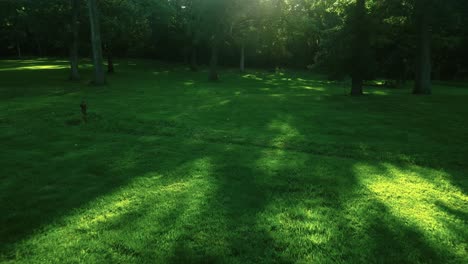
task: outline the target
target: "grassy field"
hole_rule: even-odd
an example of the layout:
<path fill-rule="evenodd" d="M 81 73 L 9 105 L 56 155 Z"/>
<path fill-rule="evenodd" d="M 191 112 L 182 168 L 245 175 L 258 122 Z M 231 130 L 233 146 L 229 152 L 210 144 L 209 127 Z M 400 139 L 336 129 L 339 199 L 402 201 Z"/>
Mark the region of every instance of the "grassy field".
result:
<path fill-rule="evenodd" d="M 367 88 L 367 96 L 360 98 L 345 97 L 345 87 L 306 72 L 273 73 L 261 71 L 240 74 L 233 70 L 224 70 L 218 83 L 207 82 L 207 72 L 193 73 L 181 66 L 148 61 L 125 61 L 117 65 L 117 74 L 109 76 L 106 88 L 67 82 L 67 62 L 58 60 L 29 60 L 25 61 L 0 61 L 0 262 L 5 263 L 468 263 L 468 85 L 435 84 L 433 96 L 412 96 L 409 89 Z M 80 103 L 83 98 L 89 103 L 89 123 L 80 123 Z M 83 70 L 84 80 L 90 80 L 90 65 Z"/>

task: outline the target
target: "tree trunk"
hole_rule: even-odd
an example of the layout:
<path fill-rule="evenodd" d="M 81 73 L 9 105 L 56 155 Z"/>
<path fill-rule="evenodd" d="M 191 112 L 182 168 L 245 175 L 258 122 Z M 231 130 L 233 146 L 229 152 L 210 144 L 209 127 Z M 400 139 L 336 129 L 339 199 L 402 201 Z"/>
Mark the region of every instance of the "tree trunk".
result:
<path fill-rule="evenodd" d="M 216 36 L 215 36 L 213 40 L 211 51 L 210 68 L 209 80 L 212 81 L 216 81 L 219 79 L 217 71 L 218 63 L 218 42 Z"/>
<path fill-rule="evenodd" d="M 198 70 L 197 61 L 197 47 L 196 45 L 192 45 L 191 49 L 190 60 L 190 67 L 191 71 L 195 71 L 194 72 Z"/>
<path fill-rule="evenodd" d="M 44 57 L 44 55 L 41 43 L 40 42 L 36 37 L 35 39 L 36 45 L 39 58 L 40 57 Z"/>
<path fill-rule="evenodd" d="M 195 9 L 194 4 L 195 3 L 192 3 L 190 11 L 190 20 L 187 26 L 188 26 L 187 31 L 187 35 L 190 42 L 190 54 L 189 63 L 191 71 L 198 71 L 197 57 L 200 34 L 200 30 L 199 29 L 200 25 L 199 21 L 200 22 L 202 14 L 199 9 Z"/>
<path fill-rule="evenodd" d="M 351 95 L 356 96 L 364 95 L 363 94 L 363 82 L 362 78 L 352 78 L 352 84 Z"/>
<path fill-rule="evenodd" d="M 363 88 L 364 72 L 367 66 L 364 64 L 368 61 L 365 59 L 367 50 L 369 45 L 368 43 L 369 39 L 369 34 L 367 30 L 366 19 L 367 14 L 366 13 L 365 0 L 357 0 L 355 10 L 354 16 L 351 21 L 352 25 L 353 36 L 353 41 L 352 46 L 353 52 L 351 66 L 351 76 L 352 80 L 351 95 L 356 96 L 363 95 Z"/>
<path fill-rule="evenodd" d="M 109 48 L 107 51 L 107 71 L 109 74 L 113 74 L 115 72 L 114 68 L 113 57 L 111 49 Z"/>
<path fill-rule="evenodd" d="M 89 10 L 90 23 L 91 27 L 91 41 L 93 53 L 94 75 L 94 79 L 93 81 L 95 85 L 102 85 L 106 83 L 103 63 L 102 48 L 99 17 L 97 5 L 96 0 L 88 0 Z"/>
<path fill-rule="evenodd" d="M 414 94 L 431 94 L 431 38 L 430 19 L 428 11 L 429 11 L 426 1 L 421 0 L 417 0 L 415 5 L 417 32 L 418 36 L 418 40 L 416 54 L 415 85 L 413 91 Z"/>
<path fill-rule="evenodd" d="M 183 57 L 184 65 L 190 65 L 190 60 L 191 50 L 190 46 L 186 45 L 188 46 L 184 47 L 183 52 Z"/>
<path fill-rule="evenodd" d="M 79 23 L 78 25 L 79 13 L 79 0 L 71 0 L 72 10 L 72 15 L 71 28 L 72 34 L 71 39 L 72 37 L 70 48 L 70 80 L 74 81 L 80 79 L 79 71 L 78 66 L 79 62 L 78 61 L 78 42 L 79 40 L 78 35 L 78 31 Z"/>
<path fill-rule="evenodd" d="M 18 40 L 16 44 L 18 59 L 21 59 L 22 57 L 21 49 L 19 41 Z"/>
<path fill-rule="evenodd" d="M 401 65 L 401 67 L 398 78 L 397 82 L 397 86 L 399 87 L 403 87 L 405 85 L 407 76 L 407 67 L 406 60 L 404 60 Z"/>
<path fill-rule="evenodd" d="M 244 42 L 241 43 L 240 58 L 240 71 L 243 73 L 245 70 L 245 46 Z"/>

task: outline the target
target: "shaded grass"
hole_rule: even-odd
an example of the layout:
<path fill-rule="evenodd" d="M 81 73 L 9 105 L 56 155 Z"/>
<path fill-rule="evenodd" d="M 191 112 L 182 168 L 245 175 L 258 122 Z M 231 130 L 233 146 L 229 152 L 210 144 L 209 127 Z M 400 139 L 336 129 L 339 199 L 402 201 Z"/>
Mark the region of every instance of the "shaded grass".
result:
<path fill-rule="evenodd" d="M 150 61 L 124 61 L 117 66 L 118 74 L 109 77 L 109 86 L 102 88 L 88 86 L 87 82 L 67 83 L 66 61 L 32 60 L 27 62 L 7 61 L 0 63 L 0 140 L 3 150 L 0 154 L 1 181 L 0 192 L 0 237 L 1 261 L 23 263 L 72 262 L 145 263 L 370 263 L 460 263 L 468 261 L 467 244 L 468 185 L 466 164 L 468 135 L 466 126 L 468 90 L 459 86 L 436 85 L 433 97 L 412 97 L 407 89 L 396 90 L 368 88 L 369 97 L 357 98 L 345 97 L 343 84 L 329 82 L 305 72 L 287 72 L 276 74 L 258 71 L 240 75 L 234 71 L 224 70 L 221 83 L 206 82 L 206 72 L 192 73 L 178 65 L 166 65 Z M 83 97 L 87 100 L 90 112 L 89 124 L 68 122 L 80 119 L 78 105 Z M 83 76 L 89 76 L 89 67 L 85 67 Z"/>

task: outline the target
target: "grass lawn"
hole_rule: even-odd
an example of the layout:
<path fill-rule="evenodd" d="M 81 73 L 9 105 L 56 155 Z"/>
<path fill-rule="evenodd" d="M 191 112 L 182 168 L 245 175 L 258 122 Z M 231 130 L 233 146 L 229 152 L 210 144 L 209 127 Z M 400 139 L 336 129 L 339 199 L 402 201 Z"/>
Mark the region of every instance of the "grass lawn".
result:
<path fill-rule="evenodd" d="M 116 66 L 117 74 L 108 77 L 108 87 L 94 87 L 87 85 L 91 73 L 89 64 L 82 72 L 85 81 L 73 84 L 67 81 L 67 62 L 58 60 L 31 60 L 27 61 L 0 61 L 0 262 L 5 263 L 468 263 L 468 85 L 435 84 L 433 96 L 412 96 L 409 89 L 367 88 L 368 97 L 354 98 L 345 95 L 345 87 L 306 72 L 272 73 L 261 71 L 240 74 L 233 70 L 223 70 L 220 83 L 209 83 L 205 70 L 194 74 L 181 66 L 148 61 L 125 61 Z M 83 98 L 88 102 L 90 114 L 88 124 L 80 124 L 80 103 Z"/>

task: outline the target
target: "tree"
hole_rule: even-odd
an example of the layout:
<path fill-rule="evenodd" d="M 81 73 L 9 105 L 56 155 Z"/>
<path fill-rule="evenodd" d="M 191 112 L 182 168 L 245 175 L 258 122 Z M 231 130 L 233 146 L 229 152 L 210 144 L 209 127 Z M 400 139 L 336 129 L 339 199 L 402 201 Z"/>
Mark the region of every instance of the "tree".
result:
<path fill-rule="evenodd" d="M 108 71 L 113 72 L 113 58 L 124 57 L 141 57 L 181 62 L 182 60 L 195 70 L 203 63 L 211 65 L 211 78 L 216 80 L 218 62 L 244 70 L 246 65 L 267 68 L 284 67 L 307 68 L 321 71 L 334 80 L 352 77 L 354 86 L 352 94 L 362 94 L 362 80 L 370 80 L 375 77 L 398 81 L 389 83 L 400 83 L 415 76 L 415 93 L 430 93 L 430 77 L 446 80 L 468 78 L 468 60 L 466 16 L 468 5 L 466 0 L 400 0 L 221 0 L 140 0 L 136 1 L 110 0 L 4 0 L 0 0 L 0 56 L 12 57 L 39 56 L 70 57 L 70 79 L 78 78 L 78 46 L 83 54 L 96 50 L 93 55 L 97 73 L 102 63 L 98 58 L 104 55 L 108 60 Z M 87 27 L 88 19 L 80 15 L 97 3 L 99 4 L 100 16 L 90 16 L 91 26 Z M 87 33 L 91 27 L 92 46 L 84 36 L 77 40 L 78 30 Z M 72 4 L 88 2 L 92 4 L 81 4 L 79 10 Z M 99 39 L 103 42 L 101 52 L 97 43 Z"/>
<path fill-rule="evenodd" d="M 78 67 L 78 47 L 79 39 L 78 35 L 79 25 L 79 0 L 71 0 L 71 33 L 70 56 L 70 80 L 79 80 L 80 78 Z"/>
<path fill-rule="evenodd" d="M 102 1 L 101 5 L 103 12 L 101 19 L 101 28 L 104 29 L 102 33 L 103 45 L 105 55 L 107 58 L 107 73 L 112 74 L 115 72 L 113 56 L 114 50 L 114 45 L 118 44 L 119 40 L 123 39 L 121 35 L 121 31 L 125 29 L 129 32 L 127 27 L 131 24 L 128 18 L 126 10 L 131 10 L 130 6 L 126 6 L 127 1 Z"/>
<path fill-rule="evenodd" d="M 431 1 L 421 0 L 416 0 L 415 5 L 414 11 L 416 20 L 417 34 L 417 38 L 415 80 L 415 84 L 413 92 L 415 94 L 431 94 L 431 38 L 430 17 L 430 13 Z"/>
<path fill-rule="evenodd" d="M 189 66 L 192 71 L 197 71 L 198 69 L 197 58 L 198 48 L 201 36 L 201 25 L 202 13 L 201 2 L 194 0 L 189 0 L 186 5 L 183 6 L 186 11 L 185 26 L 186 33 L 187 39 L 187 50 L 189 53 Z"/>
<path fill-rule="evenodd" d="M 100 27 L 99 16 L 96 0 L 88 0 L 89 13 L 91 32 L 91 43 L 93 56 L 94 72 L 94 78 L 93 83 L 96 85 L 102 85 L 106 83 L 105 75 L 103 67 L 102 47 Z"/>
<path fill-rule="evenodd" d="M 345 1 L 340 1 L 338 6 L 332 2 L 326 2 L 329 6 L 320 6 L 322 10 L 330 10 L 329 14 L 315 17 L 324 20 L 321 31 L 316 38 L 319 43 L 316 59 L 318 69 L 322 69 L 329 74 L 329 79 L 343 79 L 347 76 L 351 76 L 351 95 L 356 96 L 363 95 L 363 82 L 367 79 L 371 79 L 373 74 L 372 70 L 374 62 L 373 59 L 373 51 L 371 43 L 371 35 L 374 23 L 367 9 L 365 0 L 356 0 L 354 4 L 349 4 Z"/>
<path fill-rule="evenodd" d="M 204 20 L 205 24 L 204 26 L 207 28 L 210 35 L 209 41 L 211 45 L 211 51 L 209 75 L 209 81 L 216 81 L 219 79 L 218 74 L 218 57 L 219 47 L 223 40 L 226 27 L 223 20 L 225 14 L 228 1 L 226 0 L 206 0 L 206 8 L 205 12 L 208 12 Z"/>
<path fill-rule="evenodd" d="M 216 81 L 219 79 L 218 72 L 218 50 L 221 39 L 220 32 L 218 28 L 213 34 L 211 41 L 211 54 L 210 61 L 209 80 L 212 81 Z"/>
<path fill-rule="evenodd" d="M 230 10 L 228 19 L 230 24 L 230 28 L 229 33 L 230 39 L 233 43 L 239 50 L 239 68 L 240 72 L 244 72 L 245 70 L 246 52 L 245 52 L 247 44 L 251 43 L 252 41 L 253 32 L 257 30 L 256 26 L 256 22 L 259 22 L 257 18 L 259 17 L 258 8 L 258 1 L 254 0 L 236 0 L 230 2 L 229 10 Z"/>
<path fill-rule="evenodd" d="M 351 95 L 357 96 L 358 95 L 363 95 L 363 82 L 366 77 L 366 74 L 368 70 L 370 42 L 369 26 L 367 16 L 367 10 L 365 4 L 366 0 L 357 0 L 356 5 L 350 17 L 349 24 L 350 22 L 352 36 L 351 37 L 351 63 L 349 66 L 352 80 Z"/>

